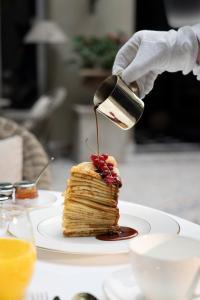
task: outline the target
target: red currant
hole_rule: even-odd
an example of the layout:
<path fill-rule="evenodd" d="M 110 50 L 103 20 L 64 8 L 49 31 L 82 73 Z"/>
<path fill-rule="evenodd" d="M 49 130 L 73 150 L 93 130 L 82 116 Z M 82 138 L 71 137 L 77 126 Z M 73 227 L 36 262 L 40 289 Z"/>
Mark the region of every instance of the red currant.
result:
<path fill-rule="evenodd" d="M 103 171 L 109 171 L 109 170 L 106 164 L 104 164 Z"/>
<path fill-rule="evenodd" d="M 113 163 L 107 163 L 107 166 L 110 167 L 108 168 L 113 167 Z"/>
<path fill-rule="evenodd" d="M 117 174 L 115 172 L 111 172 L 111 174 L 113 177 L 117 177 Z"/>
<path fill-rule="evenodd" d="M 101 160 L 105 161 L 104 155 L 100 155 L 99 158 Z"/>
<path fill-rule="evenodd" d="M 114 165 L 112 162 L 108 162 L 107 164 L 106 160 L 108 159 L 108 155 L 106 154 L 96 155 L 98 154 L 92 154 L 90 157 L 93 163 L 96 168 L 96 172 L 99 173 L 99 174 L 108 185 L 114 185 L 121 188 L 122 184 L 117 174 L 113 171 L 114 167 Z"/>
<path fill-rule="evenodd" d="M 116 182 L 119 188 L 122 186 L 121 180 L 117 179 L 116 181 L 118 182 Z"/>
<path fill-rule="evenodd" d="M 108 180 L 112 180 L 113 182 L 113 177 L 111 175 L 107 175 L 106 179 Z"/>
<path fill-rule="evenodd" d="M 99 160 L 99 164 L 105 165 L 105 161 L 100 159 Z"/>
<path fill-rule="evenodd" d="M 110 171 L 108 170 L 102 170 L 104 175 L 106 175 L 106 176 L 110 174 Z"/>
<path fill-rule="evenodd" d="M 99 157 L 95 154 L 92 154 L 90 157 L 92 161 L 93 161 Z"/>
<path fill-rule="evenodd" d="M 103 154 L 100 156 L 104 157 L 105 162 L 108 158 L 108 155 L 107 154 Z"/>
<path fill-rule="evenodd" d="M 99 162 L 98 158 L 96 158 L 93 160 L 93 164 L 97 167 L 98 167 Z"/>
<path fill-rule="evenodd" d="M 113 183 L 113 178 L 112 177 L 110 178 L 106 177 L 105 179 L 106 183 L 111 184 Z"/>
<path fill-rule="evenodd" d="M 105 166 L 105 162 L 103 160 L 99 160 L 98 165 L 98 166 L 102 171 Z"/>

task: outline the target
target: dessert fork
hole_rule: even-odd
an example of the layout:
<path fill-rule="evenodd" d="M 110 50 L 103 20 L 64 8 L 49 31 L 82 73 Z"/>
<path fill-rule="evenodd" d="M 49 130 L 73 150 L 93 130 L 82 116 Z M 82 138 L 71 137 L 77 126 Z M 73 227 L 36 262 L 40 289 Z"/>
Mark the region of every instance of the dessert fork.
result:
<path fill-rule="evenodd" d="M 32 294 L 30 299 L 33 300 L 49 300 L 48 293 L 46 292 L 40 292 Z"/>

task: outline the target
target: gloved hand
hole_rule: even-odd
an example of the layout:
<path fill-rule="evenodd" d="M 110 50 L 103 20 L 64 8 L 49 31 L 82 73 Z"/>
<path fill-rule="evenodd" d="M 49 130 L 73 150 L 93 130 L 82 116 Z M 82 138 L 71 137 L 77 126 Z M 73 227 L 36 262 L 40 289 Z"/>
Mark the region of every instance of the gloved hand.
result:
<path fill-rule="evenodd" d="M 196 34 L 192 27 L 187 26 L 181 28 L 177 31 L 173 30 L 167 31 L 151 31 L 145 30 L 137 32 L 124 44 L 117 54 L 115 60 L 113 67 L 113 74 L 121 74 L 122 78 L 127 84 L 136 81 L 139 87 L 140 97 L 144 98 L 146 94 L 150 92 L 158 75 L 165 71 L 172 72 L 181 71 L 186 74 L 193 70 L 197 63 L 196 63 L 198 51 L 198 42 Z"/>

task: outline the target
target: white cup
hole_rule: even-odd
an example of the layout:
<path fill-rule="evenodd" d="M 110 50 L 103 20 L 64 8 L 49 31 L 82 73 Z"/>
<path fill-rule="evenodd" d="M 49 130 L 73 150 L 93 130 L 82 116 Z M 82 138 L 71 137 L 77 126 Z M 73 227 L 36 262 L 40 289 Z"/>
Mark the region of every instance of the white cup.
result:
<path fill-rule="evenodd" d="M 197 297 L 196 291 L 198 283 L 200 280 L 200 240 L 196 240 L 191 238 L 177 235 L 159 234 L 149 234 L 134 238 L 129 245 L 131 262 L 136 281 L 142 292 L 145 299 L 152 300 L 190 300 Z"/>

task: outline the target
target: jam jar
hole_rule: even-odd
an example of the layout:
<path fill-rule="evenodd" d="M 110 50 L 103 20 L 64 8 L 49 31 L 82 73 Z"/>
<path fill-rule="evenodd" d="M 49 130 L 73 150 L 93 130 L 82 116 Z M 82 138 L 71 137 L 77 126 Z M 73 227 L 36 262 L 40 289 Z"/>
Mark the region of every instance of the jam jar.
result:
<path fill-rule="evenodd" d="M 18 200 L 33 199 L 38 197 L 38 192 L 36 184 L 34 181 L 22 181 L 14 184 L 15 190 L 15 199 Z"/>

